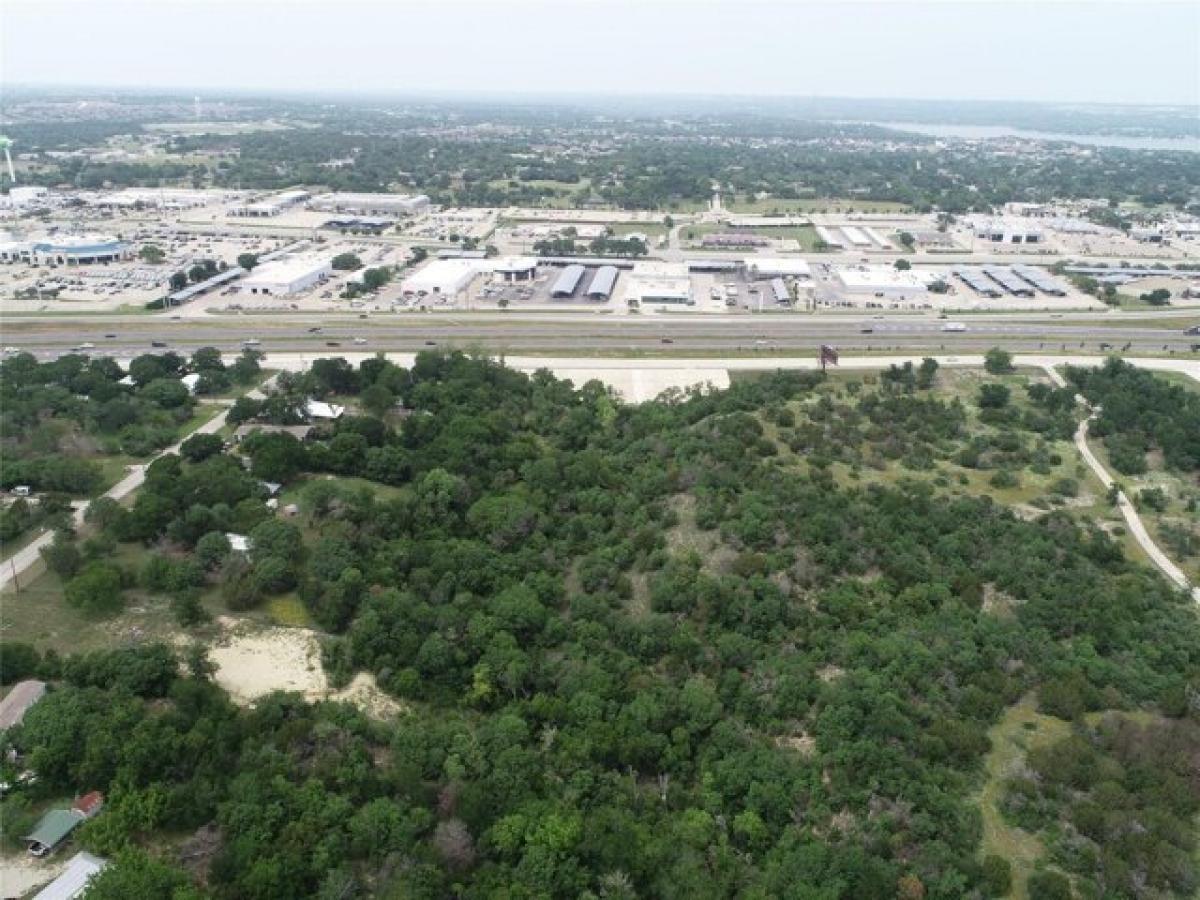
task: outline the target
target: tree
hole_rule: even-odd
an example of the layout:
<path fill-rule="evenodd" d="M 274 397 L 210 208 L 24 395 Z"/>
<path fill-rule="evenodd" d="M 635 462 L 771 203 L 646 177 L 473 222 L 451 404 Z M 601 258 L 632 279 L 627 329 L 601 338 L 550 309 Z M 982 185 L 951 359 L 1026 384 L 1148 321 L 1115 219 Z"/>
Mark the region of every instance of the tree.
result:
<path fill-rule="evenodd" d="M 360 269 L 363 265 L 359 257 L 353 253 L 349 252 L 344 252 L 335 256 L 332 261 L 332 266 L 335 270 L 344 271 L 354 271 Z"/>
<path fill-rule="evenodd" d="M 221 353 L 216 347 L 203 347 L 196 350 L 191 357 L 191 366 L 194 371 L 216 370 L 222 372 L 225 368 Z"/>
<path fill-rule="evenodd" d="M 1008 896 L 1012 886 L 1011 867 L 1009 860 L 996 854 L 988 854 L 982 862 L 982 871 L 984 887 L 989 897 L 1000 898 Z"/>
<path fill-rule="evenodd" d="M 231 551 L 230 541 L 225 534 L 219 531 L 212 531 L 201 536 L 195 547 L 195 555 L 197 560 L 206 571 L 212 571 L 220 566 Z"/>
<path fill-rule="evenodd" d="M 1071 884 L 1069 879 L 1060 873 L 1048 871 L 1038 871 L 1030 875 L 1027 884 L 1027 890 L 1030 900 L 1071 900 L 1072 896 Z"/>
<path fill-rule="evenodd" d="M 1012 354 L 1000 348 L 990 348 L 985 355 L 985 369 L 989 374 L 996 375 L 1010 374 L 1015 371 Z"/>
<path fill-rule="evenodd" d="M 13 641 L 6 641 L 0 656 L 0 684 L 6 685 L 37 675 L 41 663 L 41 656 L 34 646 L 25 642 Z"/>
<path fill-rule="evenodd" d="M 242 443 L 242 450 L 251 457 L 251 472 L 258 478 L 268 481 L 286 483 L 304 470 L 308 456 L 305 446 L 291 434 L 257 432 L 248 436 Z"/>
<path fill-rule="evenodd" d="M 904 247 L 910 251 L 914 250 L 915 244 L 915 237 L 910 233 L 906 231 L 902 231 L 897 234 L 897 239 Z"/>
<path fill-rule="evenodd" d="M 173 291 L 179 291 L 188 286 L 188 275 L 180 271 L 172 274 L 169 280 L 170 289 Z"/>
<path fill-rule="evenodd" d="M 40 553 L 49 570 L 60 578 L 64 580 L 74 577 L 79 571 L 83 564 L 82 556 L 71 535 L 58 530 L 50 544 L 42 548 Z"/>
<path fill-rule="evenodd" d="M 1157 306 L 1167 305 L 1170 303 L 1171 293 L 1169 289 L 1164 288 L 1161 288 L 1139 295 L 1139 300 L 1150 305 Z"/>
<path fill-rule="evenodd" d="M 911 263 L 905 259 L 897 259 L 894 264 L 895 269 L 899 271 L 906 271 L 912 269 Z"/>
<path fill-rule="evenodd" d="M 186 439 L 180 446 L 180 455 L 194 464 L 222 452 L 224 448 L 224 440 L 219 434 L 211 433 L 197 433 Z"/>
<path fill-rule="evenodd" d="M 1005 407 L 1010 401 L 1010 389 L 1005 385 L 994 382 L 980 386 L 978 404 L 983 409 L 999 409 Z"/>
<path fill-rule="evenodd" d="M 238 255 L 236 259 L 238 266 L 248 271 L 252 270 L 258 263 L 258 254 L 246 252 Z"/>
<path fill-rule="evenodd" d="M 139 250 L 139 258 L 146 263 L 153 265 L 161 264 L 165 260 L 166 254 L 161 248 L 154 244 L 146 244 Z"/>
<path fill-rule="evenodd" d="M 917 371 L 916 382 L 916 386 L 921 389 L 925 390 L 929 389 L 933 386 L 939 366 L 937 360 L 930 357 L 925 357 L 922 361 Z"/>
<path fill-rule="evenodd" d="M 360 395 L 360 403 L 365 410 L 378 417 L 382 417 L 395 406 L 395 398 L 391 391 L 381 384 L 375 383 L 365 388 Z"/>
<path fill-rule="evenodd" d="M 102 615 L 114 613 L 123 607 L 122 590 L 122 576 L 120 570 L 110 564 L 97 561 L 86 564 L 80 573 L 65 584 L 64 591 L 65 600 L 68 604 L 89 614 Z"/>
<path fill-rule="evenodd" d="M 166 900 L 201 900 L 202 894 L 192 886 L 186 874 L 155 859 L 139 848 L 130 847 L 121 850 L 109 864 L 88 882 L 86 893 L 91 900 L 127 900 L 134 897 L 154 897 Z"/>

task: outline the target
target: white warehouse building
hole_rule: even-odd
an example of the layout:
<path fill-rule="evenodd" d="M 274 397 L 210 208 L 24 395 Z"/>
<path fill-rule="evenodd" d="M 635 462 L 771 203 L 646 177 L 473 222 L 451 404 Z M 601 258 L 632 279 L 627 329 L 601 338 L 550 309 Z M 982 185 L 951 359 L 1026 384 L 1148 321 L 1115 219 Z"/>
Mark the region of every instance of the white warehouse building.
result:
<path fill-rule="evenodd" d="M 688 267 L 685 263 L 647 262 L 636 262 L 627 283 L 626 296 L 627 300 L 634 300 L 640 305 L 668 304 L 673 305 L 694 305 Z"/>
<path fill-rule="evenodd" d="M 994 243 L 1019 244 L 1039 244 L 1045 242 L 1045 234 L 1043 230 L 1027 221 L 1016 221 L 1000 219 L 992 219 L 974 222 L 973 229 L 976 237 Z"/>
<path fill-rule="evenodd" d="M 490 270 L 490 265 L 488 260 L 451 258 L 433 260 L 401 282 L 401 290 L 406 295 L 424 296 L 431 295 L 455 296 L 467 288 L 480 272 Z"/>
<path fill-rule="evenodd" d="M 376 214 L 411 215 L 427 209 L 430 203 L 429 198 L 424 194 L 412 195 L 381 193 L 365 193 L 333 192 L 314 196 L 308 205 L 313 210 L 357 214 Z"/>
<path fill-rule="evenodd" d="M 310 195 L 308 191 L 301 189 L 294 189 L 278 193 L 258 201 L 232 206 L 229 210 L 229 215 L 237 217 L 272 217 L 280 214 L 286 209 L 296 205 L 308 199 Z"/>
<path fill-rule="evenodd" d="M 842 290 L 847 293 L 894 299 L 923 299 L 927 294 L 929 284 L 938 279 L 935 274 L 918 270 L 901 271 L 889 266 L 862 266 L 837 270 L 835 277 Z"/>
<path fill-rule="evenodd" d="M 258 266 L 240 282 L 239 289 L 244 293 L 263 295 L 282 296 L 301 292 L 321 282 L 333 273 L 331 257 L 307 254 L 287 257 Z"/>
<path fill-rule="evenodd" d="M 752 278 L 760 279 L 780 277 L 790 277 L 804 280 L 811 279 L 811 269 L 809 264 L 806 260 L 794 257 L 786 258 L 776 258 L 752 257 L 747 260 L 747 267 Z"/>

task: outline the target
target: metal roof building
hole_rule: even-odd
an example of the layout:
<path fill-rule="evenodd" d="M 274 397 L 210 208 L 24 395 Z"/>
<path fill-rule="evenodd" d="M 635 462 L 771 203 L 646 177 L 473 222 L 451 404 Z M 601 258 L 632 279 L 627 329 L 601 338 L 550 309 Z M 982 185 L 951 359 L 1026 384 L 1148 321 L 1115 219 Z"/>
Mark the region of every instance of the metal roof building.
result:
<path fill-rule="evenodd" d="M 46 683 L 38 680 L 26 680 L 16 684 L 0 702 L 0 731 L 16 725 L 20 723 L 28 709 L 41 699 L 46 691 Z"/>
<path fill-rule="evenodd" d="M 811 269 L 809 264 L 806 260 L 796 257 L 766 258 L 755 257 L 747 260 L 747 268 L 754 277 L 763 278 L 785 276 L 806 279 L 811 279 Z"/>
<path fill-rule="evenodd" d="M 779 303 L 787 303 L 790 299 L 790 293 L 784 281 L 781 277 L 776 277 L 771 280 L 770 285 L 775 300 Z"/>
<path fill-rule="evenodd" d="M 33 900 L 75 900 L 84 896 L 87 890 L 88 884 L 101 870 L 107 866 L 107 861 L 81 850 L 73 856 L 61 874 L 34 896 Z"/>
<path fill-rule="evenodd" d="M 1007 292 L 1016 296 L 1033 296 L 1035 292 L 1027 282 L 1014 275 L 1011 269 L 995 266 L 986 266 L 982 269 L 985 274 L 1003 287 Z"/>
<path fill-rule="evenodd" d="M 1059 282 L 1040 269 L 1027 265 L 1014 265 L 1011 270 L 1018 276 L 1031 284 L 1036 288 L 1046 294 L 1053 296 L 1066 296 L 1066 290 Z"/>
<path fill-rule="evenodd" d="M 977 293 L 983 296 L 994 298 L 999 297 L 1003 294 L 996 285 L 985 277 L 982 271 L 977 268 L 961 267 L 954 270 L 954 274 Z"/>
<path fill-rule="evenodd" d="M 618 269 L 614 266 L 609 265 L 598 268 L 587 290 L 587 294 L 590 298 L 607 300 L 611 296 L 618 277 Z"/>
<path fill-rule="evenodd" d="M 246 270 L 239 266 L 234 266 L 204 281 L 189 286 L 168 295 L 168 304 L 175 305 L 183 303 L 200 294 L 204 293 L 213 288 L 246 274 Z"/>
<path fill-rule="evenodd" d="M 30 853 L 36 856 L 42 856 L 54 850 L 86 818 L 83 814 L 73 810 L 59 809 L 51 809 L 43 815 L 32 832 L 22 839 L 28 844 Z"/>
<path fill-rule="evenodd" d="M 844 248 L 844 241 L 840 234 L 836 235 L 828 228 L 818 224 L 815 228 L 818 238 L 829 247 L 834 248 Z"/>
<path fill-rule="evenodd" d="M 577 264 L 566 266 L 559 275 L 552 288 L 551 295 L 556 298 L 568 298 L 573 296 L 580 282 L 585 271 L 584 266 Z"/>
<path fill-rule="evenodd" d="M 287 295 L 308 289 L 333 273 L 331 256 L 305 254 L 274 260 L 267 264 L 256 267 L 241 283 L 241 289 L 252 294 L 277 295 Z"/>

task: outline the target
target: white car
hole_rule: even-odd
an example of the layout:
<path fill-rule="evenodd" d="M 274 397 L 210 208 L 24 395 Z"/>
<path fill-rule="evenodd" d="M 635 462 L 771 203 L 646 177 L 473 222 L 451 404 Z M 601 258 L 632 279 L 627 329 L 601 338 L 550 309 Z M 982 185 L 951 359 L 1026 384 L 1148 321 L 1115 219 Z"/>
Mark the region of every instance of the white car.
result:
<path fill-rule="evenodd" d="M 354 344 L 359 345 L 365 345 L 367 342 L 366 338 L 356 337 L 353 341 Z"/>

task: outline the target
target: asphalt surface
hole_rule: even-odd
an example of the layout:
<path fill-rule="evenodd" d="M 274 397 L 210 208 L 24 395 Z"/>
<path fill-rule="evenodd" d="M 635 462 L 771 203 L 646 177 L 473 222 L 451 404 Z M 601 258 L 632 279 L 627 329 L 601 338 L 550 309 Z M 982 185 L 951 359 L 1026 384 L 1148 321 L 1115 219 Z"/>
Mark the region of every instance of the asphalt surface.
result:
<path fill-rule="evenodd" d="M 846 351 L 930 350 L 956 352 L 1000 346 L 1022 352 L 1187 352 L 1200 345 L 1200 339 L 1165 321 L 1162 327 L 1124 326 L 1108 321 L 1066 319 L 1009 321 L 998 318 L 964 317 L 966 331 L 944 331 L 945 321 L 929 318 L 823 318 L 793 315 L 729 316 L 702 317 L 670 314 L 653 316 L 489 315 L 441 313 L 428 315 L 374 316 L 367 320 L 278 316 L 184 319 L 133 317 L 121 320 L 11 319 L 4 324 L 3 345 L 50 357 L 90 343 L 86 351 L 124 356 L 169 349 L 186 353 L 207 345 L 234 352 L 252 338 L 263 352 L 329 353 L 344 350 L 416 351 L 430 347 L 471 347 L 499 351 L 558 351 L 593 352 L 686 350 L 704 351 L 811 350 L 826 342 Z"/>

